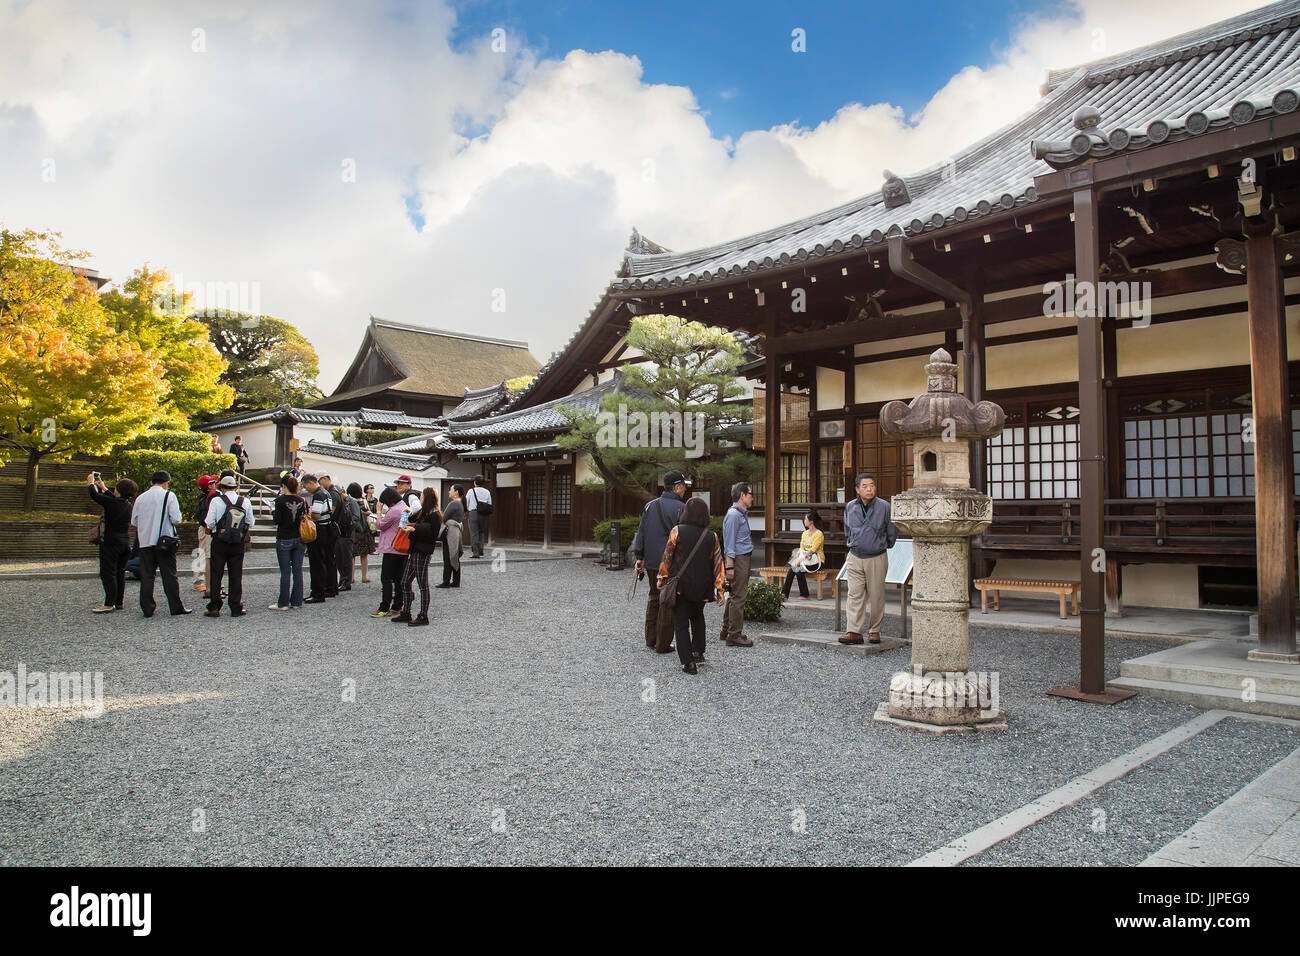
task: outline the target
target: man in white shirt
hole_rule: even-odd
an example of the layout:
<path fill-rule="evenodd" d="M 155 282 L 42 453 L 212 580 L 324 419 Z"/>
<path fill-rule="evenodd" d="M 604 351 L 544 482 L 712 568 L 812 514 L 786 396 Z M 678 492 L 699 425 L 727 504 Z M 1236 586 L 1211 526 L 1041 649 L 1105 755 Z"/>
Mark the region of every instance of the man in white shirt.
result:
<path fill-rule="evenodd" d="M 483 478 L 480 476 L 473 479 L 473 486 L 465 495 L 465 506 L 469 520 L 471 536 L 471 558 L 482 558 L 485 544 L 489 535 L 489 518 L 492 506 L 492 496 L 486 486 Z"/>
<path fill-rule="evenodd" d="M 180 506 L 176 495 L 169 490 L 170 476 L 168 472 L 160 470 L 153 473 L 150 488 L 138 496 L 133 507 L 131 522 L 137 529 L 137 541 L 140 551 L 140 605 L 144 617 L 151 618 L 155 613 L 154 584 L 156 575 L 161 573 L 163 589 L 172 616 L 192 614 L 182 603 L 177 575 L 175 550 L 159 549 L 157 545 L 161 536 L 175 537 L 181 518 Z"/>
<path fill-rule="evenodd" d="M 247 498 L 239 495 L 237 478 L 227 475 L 218 482 L 219 493 L 210 501 L 205 521 L 206 534 L 211 535 L 211 562 L 209 572 L 209 601 L 205 616 L 219 618 L 222 605 L 221 582 L 223 571 L 229 569 L 229 582 L 227 587 L 232 617 L 243 616 L 245 612 L 242 601 L 242 575 L 245 533 L 251 530 L 255 520 L 253 510 Z"/>

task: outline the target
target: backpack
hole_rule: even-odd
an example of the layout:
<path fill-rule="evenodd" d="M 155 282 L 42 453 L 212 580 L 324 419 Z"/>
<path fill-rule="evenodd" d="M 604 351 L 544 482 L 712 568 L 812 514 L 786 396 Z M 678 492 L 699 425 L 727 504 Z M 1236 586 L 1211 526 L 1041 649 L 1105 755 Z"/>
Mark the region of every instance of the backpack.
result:
<path fill-rule="evenodd" d="M 481 499 L 478 488 L 472 488 L 470 492 L 474 494 L 475 500 L 475 510 L 478 515 L 482 517 L 489 517 L 492 513 L 492 504 Z"/>
<path fill-rule="evenodd" d="M 233 545 L 241 544 L 249 531 L 248 502 L 245 497 L 240 496 L 235 504 L 230 504 L 228 500 L 225 510 L 217 523 L 215 537 L 226 544 Z"/>
<path fill-rule="evenodd" d="M 355 524 L 352 500 L 350 496 L 346 496 L 341 499 L 338 515 L 336 519 L 339 535 L 345 537 L 351 535 Z"/>

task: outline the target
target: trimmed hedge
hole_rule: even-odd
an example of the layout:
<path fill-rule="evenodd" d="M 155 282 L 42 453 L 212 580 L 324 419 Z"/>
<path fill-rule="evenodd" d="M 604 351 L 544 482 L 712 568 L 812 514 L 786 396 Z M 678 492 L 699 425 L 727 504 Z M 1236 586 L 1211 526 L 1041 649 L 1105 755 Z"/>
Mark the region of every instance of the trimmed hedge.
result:
<path fill-rule="evenodd" d="M 162 430 L 147 432 L 116 446 L 113 451 L 114 456 L 121 452 L 136 450 L 148 450 L 176 452 L 210 453 L 212 436 L 203 432 Z"/>
<path fill-rule="evenodd" d="M 359 447 L 367 447 L 371 445 L 394 441 L 423 434 L 424 432 L 414 430 L 353 428 L 349 426 L 340 426 L 333 429 L 332 436 L 334 442 L 341 444 L 347 444 Z M 345 441 L 345 436 L 353 440 Z"/>
<path fill-rule="evenodd" d="M 780 619 L 783 604 L 781 588 L 761 578 L 754 578 L 749 581 L 744 610 L 744 619 L 765 622 L 774 622 Z"/>
<path fill-rule="evenodd" d="M 593 541 L 606 546 L 610 543 L 611 523 L 617 520 L 620 524 L 620 540 L 624 552 L 632 541 L 637 531 L 640 519 L 640 515 L 626 515 L 618 518 L 601 520 L 593 526 Z"/>
<path fill-rule="evenodd" d="M 117 478 L 127 477 L 137 482 L 142 492 L 150 487 L 150 475 L 159 468 L 171 474 L 171 490 L 178 495 L 183 519 L 192 518 L 198 499 L 197 477 L 207 474 L 217 474 L 226 469 L 235 469 L 234 455 L 146 449 L 122 451 L 114 460 Z"/>

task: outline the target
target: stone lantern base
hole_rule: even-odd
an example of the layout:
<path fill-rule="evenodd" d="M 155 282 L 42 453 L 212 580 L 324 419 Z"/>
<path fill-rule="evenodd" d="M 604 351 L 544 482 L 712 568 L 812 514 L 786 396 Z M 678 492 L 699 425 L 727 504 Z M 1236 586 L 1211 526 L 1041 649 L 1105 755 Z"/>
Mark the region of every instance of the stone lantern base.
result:
<path fill-rule="evenodd" d="M 1006 715 L 998 706 L 998 675 L 973 672 L 924 672 L 914 667 L 912 671 L 897 673 L 891 681 L 888 701 L 878 707 L 874 720 L 939 733 L 966 732 L 1007 728 Z"/>

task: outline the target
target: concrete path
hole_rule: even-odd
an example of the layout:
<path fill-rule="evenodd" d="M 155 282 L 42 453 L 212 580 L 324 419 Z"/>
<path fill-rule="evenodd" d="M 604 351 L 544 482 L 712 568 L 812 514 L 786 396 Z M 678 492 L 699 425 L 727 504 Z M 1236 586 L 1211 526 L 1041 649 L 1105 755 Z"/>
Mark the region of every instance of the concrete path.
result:
<path fill-rule="evenodd" d="M 1298 749 L 1202 818 L 1191 828 L 1142 862 L 1141 866 L 1217 867 L 1222 866 L 1300 866 L 1300 753 Z"/>

